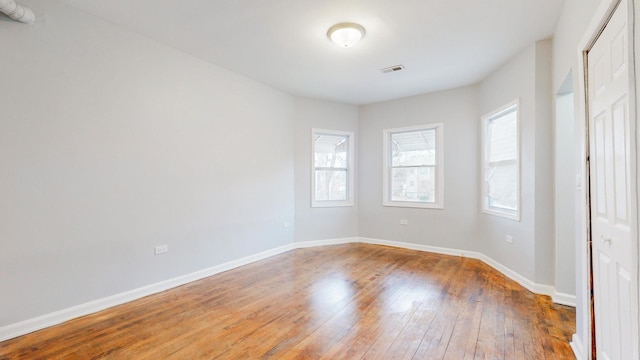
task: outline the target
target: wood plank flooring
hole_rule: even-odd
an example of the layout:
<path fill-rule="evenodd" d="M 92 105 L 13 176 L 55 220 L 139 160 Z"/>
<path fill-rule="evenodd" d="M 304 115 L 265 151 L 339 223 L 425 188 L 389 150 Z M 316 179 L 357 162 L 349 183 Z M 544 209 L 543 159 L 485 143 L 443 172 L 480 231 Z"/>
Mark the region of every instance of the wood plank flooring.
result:
<path fill-rule="evenodd" d="M 533 294 L 493 269 L 477 260 L 367 244 L 349 244 L 296 250 L 56 326 L 0 343 L 0 359 L 346 359 L 574 359 L 568 343 L 575 330 L 575 313 L 573 308 L 553 304 L 548 297 Z"/>

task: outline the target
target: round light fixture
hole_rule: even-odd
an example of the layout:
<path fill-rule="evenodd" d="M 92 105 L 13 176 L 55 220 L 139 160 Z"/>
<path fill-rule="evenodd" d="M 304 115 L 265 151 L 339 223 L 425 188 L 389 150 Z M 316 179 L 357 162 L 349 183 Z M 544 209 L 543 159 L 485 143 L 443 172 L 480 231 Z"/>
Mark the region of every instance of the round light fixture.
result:
<path fill-rule="evenodd" d="M 363 37 L 365 33 L 365 29 L 361 25 L 354 23 L 340 23 L 333 26 L 328 30 L 327 35 L 335 44 L 341 47 L 348 48 L 353 46 Z"/>

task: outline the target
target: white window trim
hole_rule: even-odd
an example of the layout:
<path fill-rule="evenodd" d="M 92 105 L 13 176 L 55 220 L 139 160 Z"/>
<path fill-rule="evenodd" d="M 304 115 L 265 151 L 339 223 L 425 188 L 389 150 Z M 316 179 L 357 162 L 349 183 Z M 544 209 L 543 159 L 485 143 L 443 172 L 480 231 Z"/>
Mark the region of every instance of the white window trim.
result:
<path fill-rule="evenodd" d="M 311 207 L 343 207 L 354 206 L 354 141 L 354 133 L 352 132 L 313 128 L 311 132 Z M 347 171 L 347 200 L 329 201 L 315 200 L 315 138 L 316 134 L 324 134 L 331 135 L 348 136 Z"/>
<path fill-rule="evenodd" d="M 520 104 L 518 98 L 493 111 L 482 117 L 481 134 L 482 132 L 481 149 L 482 158 L 481 165 L 481 196 L 482 212 L 487 214 L 505 218 L 519 222 L 521 220 L 522 198 L 521 184 L 522 180 L 521 161 L 521 143 L 520 120 Z M 511 210 L 493 207 L 489 206 L 489 200 L 487 192 L 487 187 L 485 182 L 486 162 L 486 149 L 488 122 L 493 119 L 500 116 L 514 106 L 516 110 L 517 152 L 517 170 L 518 174 L 517 189 L 517 195 L 518 203 L 517 210 Z"/>
<path fill-rule="evenodd" d="M 383 206 L 416 208 L 435 209 L 444 209 L 444 149 L 443 138 L 444 128 L 443 123 L 435 123 L 416 126 L 388 129 L 383 130 Z M 389 140 L 392 133 L 416 131 L 421 130 L 429 130 L 436 129 L 436 193 L 437 201 L 434 203 L 412 202 L 406 201 L 394 201 L 390 200 L 390 183 L 389 179 L 390 173 L 390 167 Z"/>

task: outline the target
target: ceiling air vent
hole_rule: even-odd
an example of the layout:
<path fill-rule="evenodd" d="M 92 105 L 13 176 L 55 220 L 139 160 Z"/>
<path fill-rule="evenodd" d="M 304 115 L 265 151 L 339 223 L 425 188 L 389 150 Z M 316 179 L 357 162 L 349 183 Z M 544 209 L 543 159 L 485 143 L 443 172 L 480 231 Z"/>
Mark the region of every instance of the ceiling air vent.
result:
<path fill-rule="evenodd" d="M 381 69 L 381 72 L 387 74 L 385 73 L 389 73 L 401 71 L 405 69 L 403 65 L 395 65 L 393 66 Z"/>

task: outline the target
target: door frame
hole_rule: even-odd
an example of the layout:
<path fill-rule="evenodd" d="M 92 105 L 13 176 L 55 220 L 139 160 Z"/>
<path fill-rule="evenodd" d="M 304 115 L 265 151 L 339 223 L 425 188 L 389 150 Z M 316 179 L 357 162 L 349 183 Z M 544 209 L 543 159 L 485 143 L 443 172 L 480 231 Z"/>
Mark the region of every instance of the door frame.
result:
<path fill-rule="evenodd" d="M 582 175 L 582 189 L 581 198 L 583 206 L 578 210 L 585 226 L 581 229 L 577 243 L 577 259 L 581 259 L 578 265 L 582 281 L 577 287 L 577 294 L 583 298 L 586 309 L 575 315 L 581 317 L 585 328 L 582 339 L 582 345 L 575 337 L 572 346 L 577 356 L 582 355 L 584 359 L 592 360 L 595 341 L 595 335 L 591 330 L 594 325 L 592 321 L 593 309 L 590 301 L 591 287 L 591 266 L 592 259 L 590 251 L 591 233 L 590 213 L 589 148 L 589 122 L 587 76 L 587 53 L 592 47 L 607 24 L 621 0 L 601 0 L 597 9 L 578 46 L 578 54 L 577 81 L 575 103 L 575 115 L 577 120 L 583 123 L 583 143 L 578 145 L 582 160 L 579 171 Z M 631 194 L 635 194 L 635 204 L 632 208 L 631 216 L 637 220 L 632 230 L 636 245 L 635 274 L 640 290 L 640 248 L 638 241 L 640 219 L 638 209 L 640 202 L 640 191 L 638 191 L 639 168 L 638 157 L 640 153 L 640 128 L 637 123 L 637 105 L 640 101 L 637 89 L 640 85 L 640 80 L 636 75 L 636 69 L 640 69 L 640 59 L 637 49 L 640 49 L 640 30 L 634 19 L 640 19 L 640 0 L 628 0 L 628 46 L 630 87 L 629 96 L 629 120 L 630 134 L 636 138 L 632 140 L 630 155 L 630 178 Z M 637 347 L 640 349 L 640 338 Z M 635 294 L 639 300 L 640 294 Z"/>

